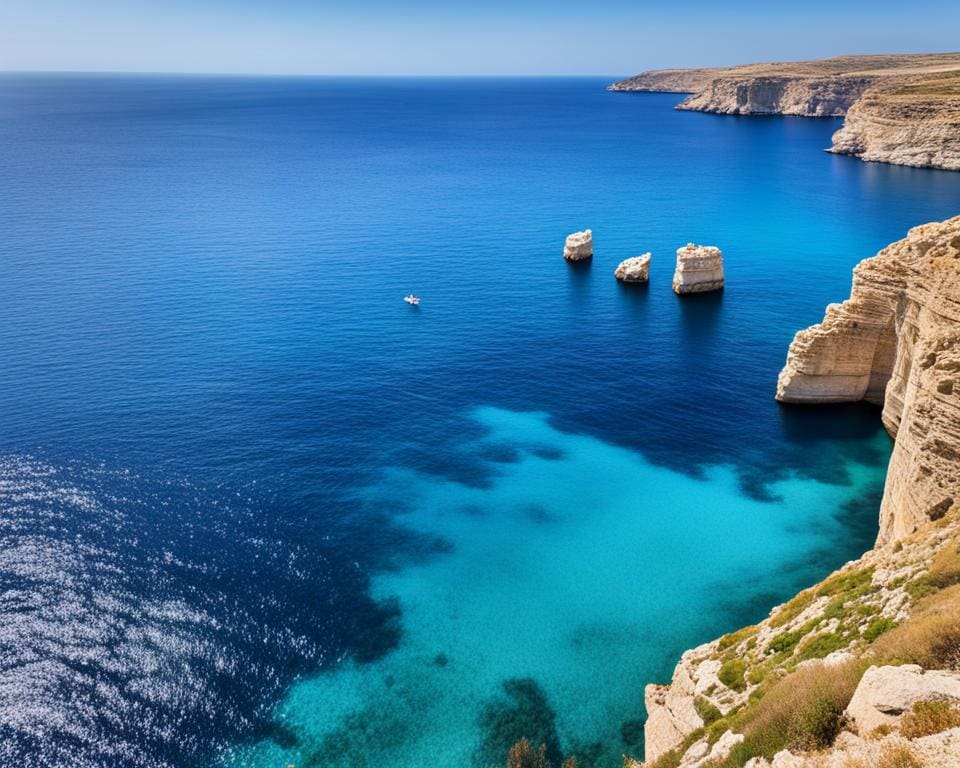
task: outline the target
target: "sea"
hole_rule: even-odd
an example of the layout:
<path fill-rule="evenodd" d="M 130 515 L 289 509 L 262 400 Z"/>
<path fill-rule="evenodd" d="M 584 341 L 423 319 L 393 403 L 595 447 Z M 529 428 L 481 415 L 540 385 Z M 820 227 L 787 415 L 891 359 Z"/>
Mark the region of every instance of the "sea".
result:
<path fill-rule="evenodd" d="M 959 213 L 960 174 L 873 164 L 825 153 L 838 119 L 724 117 L 673 110 L 683 95 L 609 93 L 602 78 L 327 78 L 64 74 L 0 75 L 0 764 L 54 767 L 231 768 L 486 768 L 504 763 L 507 749 L 522 736 L 588 768 L 619 767 L 622 754 L 643 756 L 644 685 L 667 681 L 682 651 L 763 617 L 776 605 L 872 546 L 890 443 L 873 406 L 785 407 L 774 402 L 776 379 L 793 334 L 849 294 L 853 266 L 919 224 Z M 723 292 L 679 298 L 670 291 L 676 249 L 691 241 L 722 248 L 727 283 Z M 565 235 L 588 227 L 595 237 L 592 263 L 572 265 L 561 259 Z M 621 285 L 612 276 L 621 259 L 652 252 L 649 285 Z"/>

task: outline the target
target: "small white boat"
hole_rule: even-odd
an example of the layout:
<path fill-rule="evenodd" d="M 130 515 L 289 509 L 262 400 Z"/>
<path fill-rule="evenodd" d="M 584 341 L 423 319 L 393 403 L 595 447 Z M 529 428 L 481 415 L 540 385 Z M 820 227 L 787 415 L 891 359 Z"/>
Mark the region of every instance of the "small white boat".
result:
<path fill-rule="evenodd" d="M 404 297 L 404 301 L 409 304 L 413 306 L 418 306 L 420 303 L 420 298 L 415 295 L 411 294 Z"/>

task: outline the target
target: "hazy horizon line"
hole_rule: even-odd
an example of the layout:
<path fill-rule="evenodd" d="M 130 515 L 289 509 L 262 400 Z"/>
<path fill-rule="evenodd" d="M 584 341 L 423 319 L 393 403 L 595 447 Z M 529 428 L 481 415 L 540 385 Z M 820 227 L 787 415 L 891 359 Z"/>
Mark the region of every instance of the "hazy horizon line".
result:
<path fill-rule="evenodd" d="M 275 78 L 286 77 L 309 78 L 386 78 L 406 79 L 417 78 L 430 79 L 475 78 L 479 79 L 562 78 L 625 78 L 644 70 L 640 70 L 631 74 L 593 73 L 574 74 L 566 73 L 381 73 L 325 73 L 283 72 L 203 71 L 153 70 L 65 69 L 41 69 L 16 68 L 12 69 L 0 69 L 0 75 L 108 75 L 214 77 L 256 77 Z M 684 69 L 681 67 L 672 67 L 667 69 Z"/>
<path fill-rule="evenodd" d="M 398 79 L 425 78 L 447 79 L 454 78 L 504 78 L 605 78 L 622 79 L 644 72 L 662 70 L 705 69 L 722 69 L 744 65 L 787 63 L 796 63 L 844 58 L 887 56 L 933 56 L 960 54 L 960 50 L 955 51 L 946 50 L 937 52 L 923 51 L 894 51 L 883 53 L 839 53 L 813 58 L 790 58 L 742 61 L 736 64 L 694 65 L 670 65 L 640 68 L 625 74 L 609 73 L 517 72 L 513 73 L 481 72 L 383 72 L 324 72 L 274 71 L 182 70 L 77 68 L 61 69 L 52 69 L 21 67 L 0 68 L 0 75 L 24 74 L 53 75 L 130 75 L 153 76 L 233 77 L 360 78 L 393 78 Z"/>

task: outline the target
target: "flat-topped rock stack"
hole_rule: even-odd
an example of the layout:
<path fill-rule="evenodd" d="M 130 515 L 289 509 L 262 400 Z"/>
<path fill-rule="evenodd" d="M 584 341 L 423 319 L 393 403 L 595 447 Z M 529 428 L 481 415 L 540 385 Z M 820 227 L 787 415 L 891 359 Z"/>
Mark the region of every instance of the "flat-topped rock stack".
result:
<path fill-rule="evenodd" d="M 677 250 L 677 263 L 672 285 L 674 292 L 680 295 L 691 293 L 699 293 L 720 290 L 724 287 L 723 255 L 720 249 L 714 246 L 703 246 L 690 243 Z"/>
<path fill-rule="evenodd" d="M 592 240 L 592 231 L 588 229 L 581 232 L 576 232 L 569 235 L 566 239 L 563 255 L 567 261 L 578 261 L 591 259 L 593 255 Z"/>
<path fill-rule="evenodd" d="M 652 255 L 648 252 L 639 256 L 626 259 L 619 264 L 614 273 L 617 280 L 627 283 L 644 283 L 648 282 L 649 276 L 649 268 Z"/>

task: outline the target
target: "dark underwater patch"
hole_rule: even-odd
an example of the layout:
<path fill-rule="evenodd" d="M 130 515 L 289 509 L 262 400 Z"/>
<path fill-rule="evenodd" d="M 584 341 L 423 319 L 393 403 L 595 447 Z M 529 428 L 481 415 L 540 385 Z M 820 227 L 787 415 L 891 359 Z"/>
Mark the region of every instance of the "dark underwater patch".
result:
<path fill-rule="evenodd" d="M 558 516 L 545 506 L 540 504 L 532 503 L 524 506 L 524 512 L 528 519 L 539 525 L 545 525 L 554 523 L 558 520 Z"/>
<path fill-rule="evenodd" d="M 509 444 L 501 443 L 487 443 L 478 452 L 478 456 L 482 459 L 490 462 L 506 464 L 519 462 L 521 455 L 520 451 L 515 447 Z"/>
<path fill-rule="evenodd" d="M 308 746 L 302 768 L 375 768 L 386 763 L 392 754 L 400 750 L 412 734 L 412 725 L 399 717 L 390 715 L 385 707 L 372 705 L 353 713 L 348 714 L 337 729 L 324 735 L 316 744 Z"/>
<path fill-rule="evenodd" d="M 484 735 L 473 761 L 475 768 L 486 768 L 503 763 L 510 748 L 523 737 L 533 745 L 546 744 L 548 759 L 557 764 L 561 759 L 561 749 L 556 727 L 556 714 L 549 702 L 545 692 L 533 678 L 511 678 L 503 681 L 501 693 L 484 706 L 479 719 L 479 725 Z"/>
<path fill-rule="evenodd" d="M 554 461 L 564 458 L 565 452 L 561 449 L 553 446 L 545 445 L 532 445 L 528 450 L 534 455 L 542 459 Z"/>
<path fill-rule="evenodd" d="M 621 739 L 624 745 L 631 748 L 635 748 L 643 743 L 645 721 L 641 719 L 632 719 L 623 722 L 620 729 Z"/>

